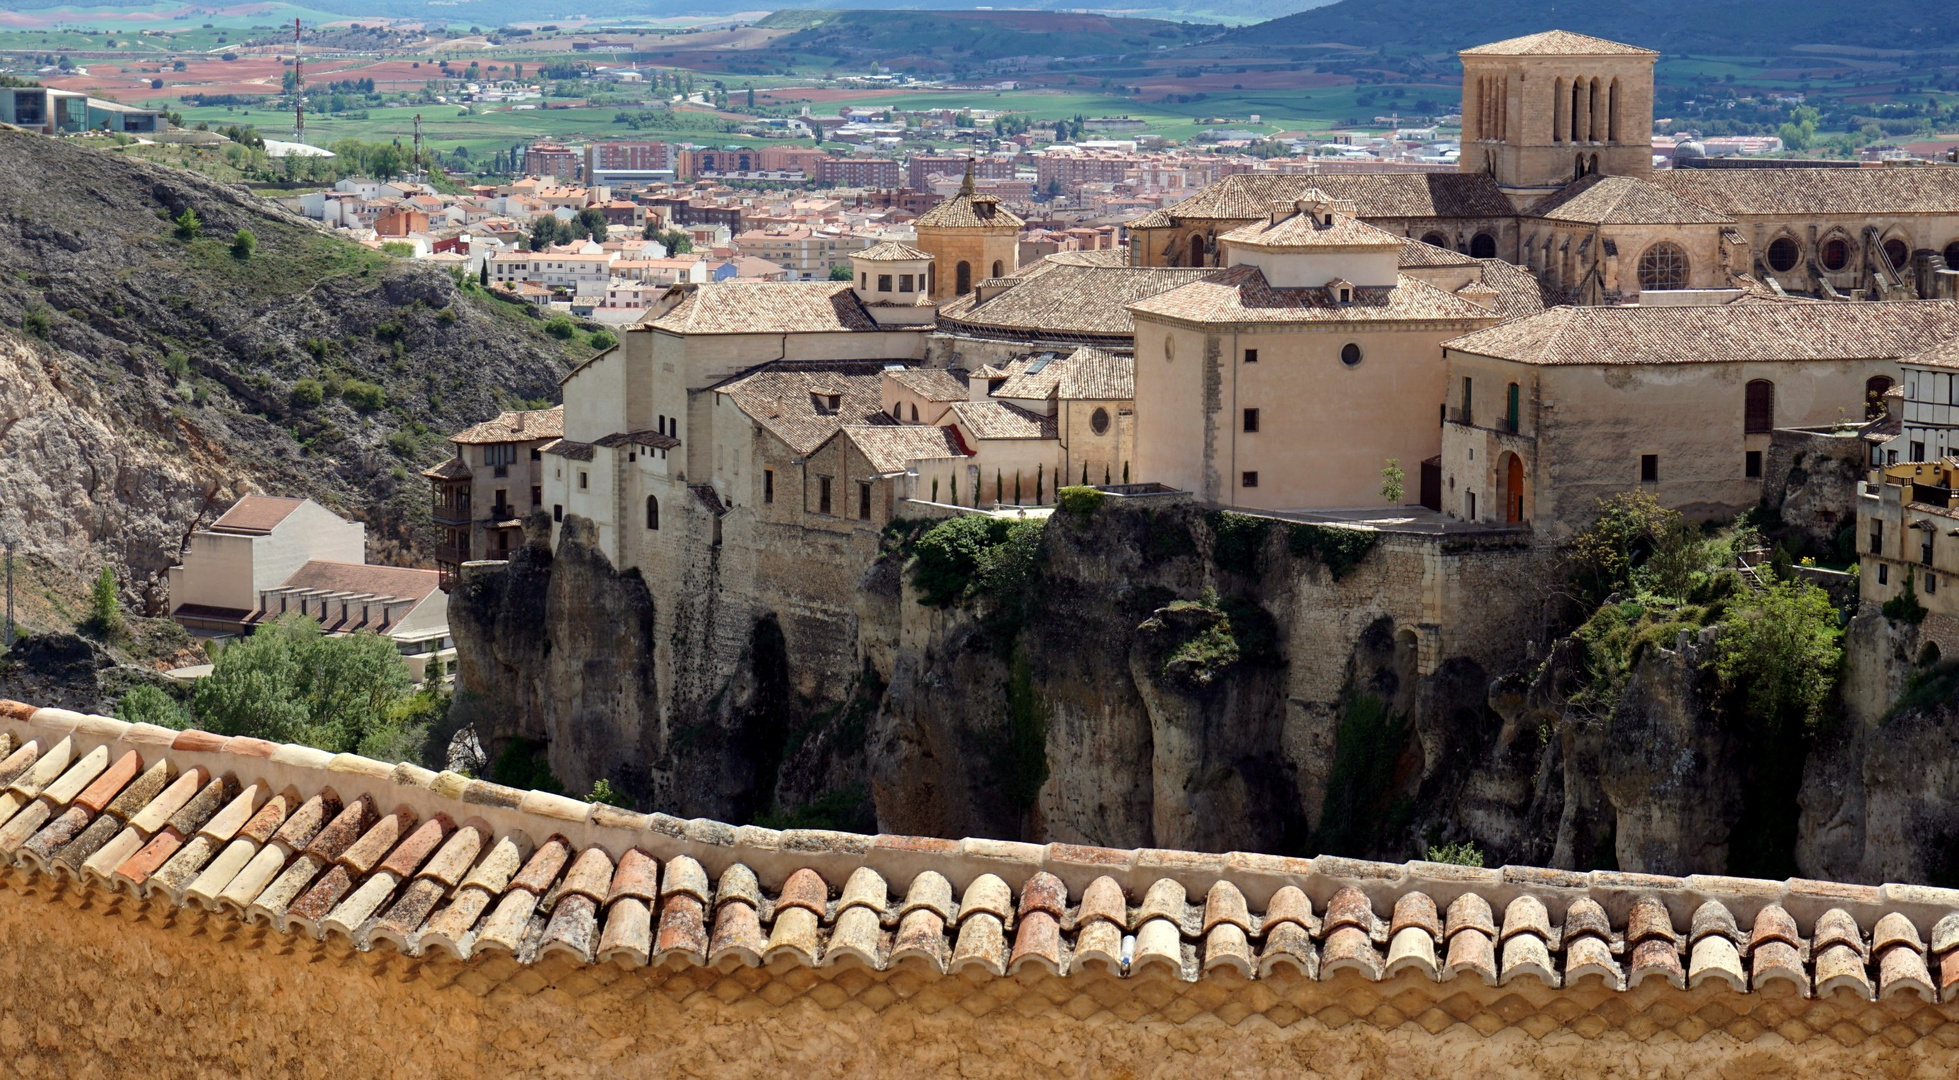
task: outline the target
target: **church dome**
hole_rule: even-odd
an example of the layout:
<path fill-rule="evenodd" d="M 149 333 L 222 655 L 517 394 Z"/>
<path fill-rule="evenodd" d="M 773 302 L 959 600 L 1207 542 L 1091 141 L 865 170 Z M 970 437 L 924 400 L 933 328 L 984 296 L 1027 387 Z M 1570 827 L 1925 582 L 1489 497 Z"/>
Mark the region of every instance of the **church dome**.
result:
<path fill-rule="evenodd" d="M 1707 156 L 1705 147 L 1700 141 L 1689 141 L 1675 146 L 1671 157 L 1676 163 L 1685 160 L 1703 159 Z"/>

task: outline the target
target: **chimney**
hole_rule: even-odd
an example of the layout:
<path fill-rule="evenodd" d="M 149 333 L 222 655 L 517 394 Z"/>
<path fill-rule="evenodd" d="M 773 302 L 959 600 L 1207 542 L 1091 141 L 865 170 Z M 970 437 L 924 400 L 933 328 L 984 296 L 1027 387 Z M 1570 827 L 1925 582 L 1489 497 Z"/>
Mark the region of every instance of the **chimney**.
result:
<path fill-rule="evenodd" d="M 516 432 L 522 432 L 525 428 L 525 424 L 527 415 L 526 411 L 520 410 L 515 413 L 515 421 L 512 428 Z"/>

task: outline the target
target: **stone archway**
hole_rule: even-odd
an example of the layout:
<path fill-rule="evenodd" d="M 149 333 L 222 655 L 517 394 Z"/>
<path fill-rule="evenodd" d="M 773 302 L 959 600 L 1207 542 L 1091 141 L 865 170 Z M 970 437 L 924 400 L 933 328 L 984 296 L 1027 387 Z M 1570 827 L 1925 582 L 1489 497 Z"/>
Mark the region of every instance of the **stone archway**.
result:
<path fill-rule="evenodd" d="M 1497 466 L 1498 493 L 1503 502 L 1505 522 L 1511 524 L 1525 523 L 1528 498 L 1528 482 L 1521 457 L 1514 452 L 1506 451 L 1500 456 Z"/>

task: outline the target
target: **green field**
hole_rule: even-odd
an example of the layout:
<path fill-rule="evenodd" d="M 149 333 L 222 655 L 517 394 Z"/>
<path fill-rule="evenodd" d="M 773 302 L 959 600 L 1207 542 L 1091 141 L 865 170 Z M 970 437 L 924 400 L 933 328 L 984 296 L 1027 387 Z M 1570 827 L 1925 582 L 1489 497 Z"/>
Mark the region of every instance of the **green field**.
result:
<path fill-rule="evenodd" d="M 415 114 L 421 114 L 425 145 L 447 152 L 462 145 L 474 156 L 541 139 L 645 139 L 725 143 L 738 137 L 704 128 L 635 129 L 612 122 L 620 110 L 616 107 L 537 110 L 463 115 L 456 106 L 428 105 L 369 109 L 366 119 L 346 119 L 308 114 L 306 130 L 307 142 L 324 147 L 345 137 L 371 141 L 401 140 L 406 145 L 413 136 Z M 272 108 L 214 107 L 181 108 L 186 127 L 203 122 L 216 129 L 232 125 L 252 125 L 268 138 L 290 138 L 291 113 Z"/>

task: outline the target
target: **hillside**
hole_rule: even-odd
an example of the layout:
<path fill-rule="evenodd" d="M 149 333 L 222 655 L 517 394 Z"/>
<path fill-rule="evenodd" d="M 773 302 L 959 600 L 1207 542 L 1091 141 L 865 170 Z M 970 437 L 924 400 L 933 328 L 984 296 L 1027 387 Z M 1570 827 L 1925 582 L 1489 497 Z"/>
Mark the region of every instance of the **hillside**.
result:
<path fill-rule="evenodd" d="M 1373 0 L 1344 0 L 1234 31 L 1230 39 L 1241 45 L 1297 46 L 1336 44 L 1431 52 L 1457 49 L 1556 27 L 1674 53 L 1692 50 L 1751 55 L 1801 45 L 1847 46 L 1887 50 L 1948 48 L 1959 44 L 1959 6 L 1887 0 L 1849 6 L 1818 0 L 1790 0 L 1770 6 L 1754 0 L 1660 0 L 1634 5 L 1598 0 L 1408 0 L 1390 5 Z"/>
<path fill-rule="evenodd" d="M 890 66 L 929 70 L 935 61 L 943 65 L 960 60 L 984 61 L 1023 56 L 1088 56 L 1145 52 L 1214 36 L 1216 27 L 1091 14 L 1027 11 L 801 11 L 779 11 L 757 24 L 794 27 L 798 30 L 773 45 L 787 52 L 861 60 L 875 59 Z"/>
<path fill-rule="evenodd" d="M 124 567 L 125 596 L 154 612 L 163 603 L 163 576 L 187 534 L 246 490 L 305 495 L 369 523 L 371 559 L 407 562 L 427 516 L 428 493 L 418 470 L 443 456 L 441 436 L 522 399 L 553 398 L 570 356 L 526 311 L 459 287 L 445 270 L 399 261 L 332 237 L 256 196 L 188 172 L 132 160 L 78 140 L 55 140 L 0 128 L 0 249 L 8 253 L 0 284 L 0 458 L 0 529 L 26 551 L 89 573 L 104 563 Z M 203 220 L 201 238 L 180 240 L 170 219 L 189 209 Z M 253 231 L 258 248 L 248 261 L 233 257 L 229 241 L 240 228 Z"/>

